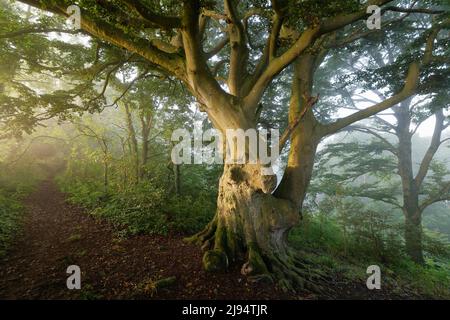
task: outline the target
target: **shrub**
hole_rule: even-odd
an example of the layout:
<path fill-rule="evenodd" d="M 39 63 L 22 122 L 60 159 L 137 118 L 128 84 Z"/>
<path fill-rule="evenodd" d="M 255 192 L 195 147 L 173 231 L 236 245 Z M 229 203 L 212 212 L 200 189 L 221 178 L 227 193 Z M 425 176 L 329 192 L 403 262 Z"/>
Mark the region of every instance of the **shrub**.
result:
<path fill-rule="evenodd" d="M 215 199 L 209 194 L 205 192 L 201 192 L 197 197 L 187 196 L 180 196 L 171 198 L 168 202 L 167 208 L 170 219 L 170 226 L 173 230 L 188 234 L 191 234 L 200 231 L 212 218 L 215 212 L 216 206 Z"/>
<path fill-rule="evenodd" d="M 20 222 L 20 214 L 22 211 L 22 206 L 18 200 L 17 194 L 8 192 L 0 188 L 0 256 L 4 255 L 10 244 L 12 239 L 17 232 L 19 228 Z"/>

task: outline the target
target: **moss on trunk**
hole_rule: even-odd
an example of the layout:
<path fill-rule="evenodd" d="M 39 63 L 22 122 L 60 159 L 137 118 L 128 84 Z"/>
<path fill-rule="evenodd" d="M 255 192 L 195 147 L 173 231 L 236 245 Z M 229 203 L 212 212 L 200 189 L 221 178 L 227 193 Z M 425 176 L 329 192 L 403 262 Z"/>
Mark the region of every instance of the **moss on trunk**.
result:
<path fill-rule="evenodd" d="M 284 290 L 304 289 L 308 284 L 312 284 L 311 278 L 319 275 L 308 272 L 303 260 L 288 246 L 287 237 L 291 228 L 298 224 L 300 218 L 298 210 L 289 200 L 279 199 L 268 193 L 264 193 L 265 186 L 261 185 L 259 167 L 255 165 L 229 166 L 225 166 L 223 175 L 220 181 L 217 212 L 214 218 L 203 231 L 188 240 L 201 244 L 204 251 L 203 264 L 207 271 L 216 272 L 220 270 L 226 270 L 231 263 L 242 263 L 241 273 L 256 281 L 276 281 Z M 266 176 L 264 182 L 268 180 Z"/>

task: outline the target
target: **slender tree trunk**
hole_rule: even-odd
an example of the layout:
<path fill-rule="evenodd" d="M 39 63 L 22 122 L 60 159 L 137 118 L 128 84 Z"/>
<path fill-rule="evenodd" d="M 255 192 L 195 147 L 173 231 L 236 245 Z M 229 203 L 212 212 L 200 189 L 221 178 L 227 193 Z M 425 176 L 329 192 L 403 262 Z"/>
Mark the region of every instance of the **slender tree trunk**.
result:
<path fill-rule="evenodd" d="M 180 195 L 181 191 L 181 184 L 180 169 L 180 165 L 176 164 L 173 164 L 174 182 L 175 195 Z"/>
<path fill-rule="evenodd" d="M 125 190 L 127 185 L 128 177 L 128 164 L 126 161 L 127 154 L 126 145 L 125 138 L 124 140 L 121 136 L 120 141 L 121 139 L 122 157 L 122 162 L 123 167 L 121 172 L 122 174 L 122 189 Z"/>
<path fill-rule="evenodd" d="M 142 159 L 140 164 L 139 167 L 139 175 L 141 179 L 143 179 L 145 175 L 145 169 L 148 163 L 149 155 L 149 140 L 148 142 L 149 136 L 148 138 L 148 133 L 144 132 L 143 133 L 142 150 L 141 159 Z"/>
<path fill-rule="evenodd" d="M 104 193 L 106 194 L 108 193 L 109 177 L 109 169 L 107 161 L 105 161 L 104 166 Z"/>
<path fill-rule="evenodd" d="M 133 120 L 132 116 L 131 111 L 128 105 L 125 102 L 124 106 L 126 114 L 126 119 L 129 137 L 130 137 L 131 144 L 132 158 L 134 162 L 135 178 L 135 182 L 138 183 L 140 179 L 140 168 L 139 149 L 137 137 L 135 128 L 133 124 Z"/>
<path fill-rule="evenodd" d="M 422 240 L 422 232 L 421 213 L 422 212 L 418 211 L 412 214 L 407 213 L 405 216 L 405 241 L 406 251 L 410 258 L 415 262 L 420 264 L 424 263 L 423 251 Z"/>
<path fill-rule="evenodd" d="M 149 128 L 143 127 L 142 130 L 142 151 L 141 162 L 139 170 L 139 174 L 142 180 L 142 178 L 144 178 L 145 173 L 145 169 L 147 165 L 149 156 L 150 148 L 149 144 L 150 144 L 149 140 L 150 132 Z"/>
<path fill-rule="evenodd" d="M 410 132 L 411 118 L 409 107 L 409 101 L 406 101 L 398 107 L 394 109 L 395 115 L 397 119 L 397 124 L 396 133 L 399 140 L 398 149 L 398 168 L 402 183 L 403 201 L 403 210 L 405 218 L 405 242 L 406 252 L 413 261 L 420 264 L 424 263 L 422 248 L 422 232 L 421 217 L 422 213 L 419 208 L 419 191 L 414 178 L 412 156 L 412 133 Z"/>
<path fill-rule="evenodd" d="M 143 177 L 144 179 L 145 172 L 145 168 L 148 162 L 150 149 L 149 143 L 150 133 L 153 118 L 151 112 L 148 110 L 144 110 L 146 111 L 142 111 L 141 118 L 142 141 L 142 151 L 141 162 L 139 170 L 139 174 L 142 180 Z"/>

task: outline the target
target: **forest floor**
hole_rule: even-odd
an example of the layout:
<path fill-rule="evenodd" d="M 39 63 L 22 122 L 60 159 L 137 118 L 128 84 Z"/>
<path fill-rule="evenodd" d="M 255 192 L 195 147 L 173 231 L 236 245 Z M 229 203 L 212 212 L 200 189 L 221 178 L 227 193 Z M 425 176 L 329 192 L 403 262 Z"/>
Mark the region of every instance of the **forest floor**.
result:
<path fill-rule="evenodd" d="M 107 222 L 91 216 L 82 209 L 67 203 L 64 196 L 52 181 L 44 181 L 25 201 L 25 212 L 22 230 L 6 256 L 0 260 L 0 299 L 319 299 L 352 299 L 390 299 L 421 298 L 416 296 L 394 294 L 387 288 L 371 291 L 367 289 L 364 282 L 351 282 L 338 279 L 334 282 L 322 285 L 329 289 L 329 293 L 320 295 L 306 292 L 298 294 L 285 293 L 279 290 L 275 286 L 248 282 L 240 273 L 238 268 L 232 269 L 226 273 L 212 274 L 203 271 L 201 263 L 202 253 L 197 246 L 184 243 L 181 235 L 162 236 L 150 235 L 121 238 L 115 228 Z M 66 270 L 69 265 L 78 265 L 81 269 L 81 290 L 68 290 L 66 286 Z M 175 276 L 175 283 L 159 290 L 154 289 L 155 281 Z"/>

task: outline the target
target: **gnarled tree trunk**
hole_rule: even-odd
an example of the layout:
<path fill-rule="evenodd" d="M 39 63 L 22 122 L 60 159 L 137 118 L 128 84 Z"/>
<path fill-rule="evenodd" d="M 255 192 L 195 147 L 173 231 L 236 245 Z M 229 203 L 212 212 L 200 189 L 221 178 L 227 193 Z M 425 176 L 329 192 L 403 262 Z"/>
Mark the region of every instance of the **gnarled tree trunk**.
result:
<path fill-rule="evenodd" d="M 302 184 L 301 190 L 295 186 L 294 195 L 291 199 L 282 192 L 274 192 L 277 182 L 277 175 L 262 175 L 263 166 L 256 164 L 225 164 L 223 174 L 220 180 L 217 204 L 217 211 L 213 219 L 203 231 L 189 239 L 202 245 L 204 252 L 203 264 L 206 270 L 213 272 L 226 269 L 231 263 L 238 262 L 242 263 L 241 273 L 255 280 L 274 280 L 284 289 L 295 289 L 308 287 L 316 291 L 320 290 L 313 280 L 321 275 L 308 272 L 305 266 L 307 262 L 298 256 L 289 246 L 287 240 L 289 231 L 299 223 L 301 203 L 299 195 L 305 195 L 311 176 L 316 148 L 318 140 L 310 144 L 312 127 L 307 124 L 311 120 L 307 119 L 301 127 L 300 132 L 309 131 L 300 138 L 296 133 L 295 143 L 303 145 L 291 151 L 291 165 L 298 161 L 302 162 L 302 168 L 294 170 L 306 175 L 301 181 L 289 180 L 293 184 Z M 257 127 L 238 113 L 224 117 L 220 115 L 212 115 L 216 128 L 247 128 Z"/>
<path fill-rule="evenodd" d="M 316 150 L 321 138 L 318 130 L 319 125 L 308 106 L 312 85 L 312 72 L 314 68 L 314 58 L 308 55 L 297 63 L 298 70 L 307 70 L 306 74 L 300 71 L 293 87 L 289 119 L 290 126 L 301 119 L 292 132 L 289 160 L 283 179 L 276 191 L 277 179 L 275 175 L 267 176 L 261 174 L 261 166 L 248 164 L 242 165 L 225 165 L 223 174 L 220 181 L 216 215 L 204 230 L 190 239 L 201 244 L 205 251 L 203 262 L 206 271 L 216 271 L 226 269 L 231 263 L 240 261 L 242 264 L 241 273 L 255 279 L 273 279 L 284 289 L 296 289 L 308 287 L 315 291 L 321 291 L 314 281 L 322 275 L 307 270 L 306 261 L 290 248 L 287 241 L 289 231 L 299 223 L 301 207 L 311 178 Z M 220 114 L 209 114 L 216 128 L 255 128 L 254 120 L 247 121 L 240 113 L 224 115 Z M 241 110 L 237 107 L 230 110 Z M 226 108 L 220 108 L 220 113 Z"/>
<path fill-rule="evenodd" d="M 291 201 L 277 198 L 271 193 L 276 183 L 276 176 L 262 176 L 260 165 L 246 165 L 225 165 L 223 174 L 220 180 L 216 214 L 214 218 L 204 230 L 190 239 L 202 244 L 202 247 L 205 251 L 203 262 L 205 269 L 213 272 L 226 269 L 232 262 L 243 261 L 241 273 L 255 279 L 278 280 L 282 288 L 289 289 L 296 287 L 304 287 L 309 277 L 303 267 L 303 263 L 288 246 L 287 239 L 289 230 L 300 222 L 297 208 Z"/>

